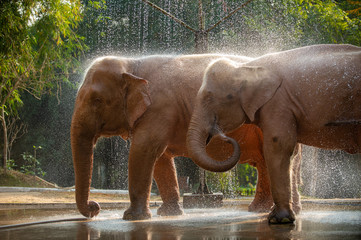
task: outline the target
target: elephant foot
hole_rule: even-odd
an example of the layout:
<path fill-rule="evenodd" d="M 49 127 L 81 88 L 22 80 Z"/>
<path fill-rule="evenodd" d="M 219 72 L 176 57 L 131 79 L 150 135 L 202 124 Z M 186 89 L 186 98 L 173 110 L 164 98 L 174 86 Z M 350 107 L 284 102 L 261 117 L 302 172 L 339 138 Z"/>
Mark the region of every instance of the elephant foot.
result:
<path fill-rule="evenodd" d="M 264 201 L 259 200 L 255 199 L 254 199 L 248 207 L 248 211 L 251 212 L 269 212 L 272 208 L 273 204 L 274 206 L 273 199 Z"/>
<path fill-rule="evenodd" d="M 158 208 L 157 213 L 158 215 L 163 216 L 172 216 L 183 215 L 184 213 L 181 207 L 178 202 L 173 202 L 175 203 L 164 203 Z"/>
<path fill-rule="evenodd" d="M 84 216 L 88 218 L 92 218 L 98 215 L 99 214 L 101 209 L 99 204 L 97 202 L 93 201 L 89 201 L 86 206 L 85 209 L 81 207 L 78 207 L 80 213 Z"/>
<path fill-rule="evenodd" d="M 278 207 L 275 205 L 268 217 L 268 220 L 270 224 L 292 224 L 295 220 L 295 215 L 293 211 L 289 209 L 286 209 Z"/>
<path fill-rule="evenodd" d="M 144 220 L 149 219 L 153 216 L 148 208 L 140 210 L 135 209 L 131 207 L 130 207 L 124 212 L 123 219 L 124 220 L 129 220 L 127 221 L 138 220 Z"/>

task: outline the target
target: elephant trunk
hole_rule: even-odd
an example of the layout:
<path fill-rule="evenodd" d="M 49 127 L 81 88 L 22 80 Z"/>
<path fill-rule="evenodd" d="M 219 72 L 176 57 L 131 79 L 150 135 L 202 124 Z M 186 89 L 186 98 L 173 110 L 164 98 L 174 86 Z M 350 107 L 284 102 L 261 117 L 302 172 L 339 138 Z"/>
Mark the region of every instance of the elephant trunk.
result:
<path fill-rule="evenodd" d="M 204 123 L 204 119 L 209 119 L 203 111 L 195 110 L 192 117 L 189 127 L 187 137 L 187 147 L 189 155 L 194 162 L 203 169 L 214 172 L 222 172 L 227 171 L 231 169 L 238 163 L 241 153 L 240 148 L 237 142 L 233 139 L 223 134 L 220 130 L 217 125 L 209 122 Z M 213 159 L 207 154 L 206 149 L 206 145 L 210 137 L 219 134 L 223 140 L 233 145 L 233 152 L 231 156 L 227 160 L 223 161 L 218 161 Z"/>
<path fill-rule="evenodd" d="M 84 127 L 78 124 L 73 121 L 71 128 L 71 142 L 75 175 L 75 189 L 76 201 L 79 212 L 86 217 L 91 218 L 99 214 L 100 210 L 99 204 L 93 201 L 89 201 L 90 188 L 92 175 L 93 161 L 93 155 L 94 135 L 85 130 Z"/>

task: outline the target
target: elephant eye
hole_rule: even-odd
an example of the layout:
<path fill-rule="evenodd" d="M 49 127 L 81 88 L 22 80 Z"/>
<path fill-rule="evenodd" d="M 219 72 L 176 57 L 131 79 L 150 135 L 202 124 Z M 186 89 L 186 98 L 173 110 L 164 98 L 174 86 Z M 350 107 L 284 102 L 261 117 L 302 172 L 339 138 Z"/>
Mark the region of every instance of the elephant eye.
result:
<path fill-rule="evenodd" d="M 229 94 L 225 97 L 229 100 L 233 99 L 233 95 L 231 94 Z"/>
<path fill-rule="evenodd" d="M 95 98 L 94 100 L 94 104 L 101 104 L 102 103 L 102 99 L 100 98 Z"/>
<path fill-rule="evenodd" d="M 218 119 L 217 115 L 215 115 L 214 118 L 214 123 L 213 121 L 214 125 L 217 125 Z"/>

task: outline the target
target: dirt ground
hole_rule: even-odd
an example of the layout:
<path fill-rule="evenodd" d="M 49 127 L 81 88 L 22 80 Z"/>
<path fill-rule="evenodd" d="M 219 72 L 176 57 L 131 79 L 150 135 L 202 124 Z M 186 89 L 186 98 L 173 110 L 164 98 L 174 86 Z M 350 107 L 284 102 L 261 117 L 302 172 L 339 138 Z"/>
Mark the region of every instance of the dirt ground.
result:
<path fill-rule="evenodd" d="M 21 192 L 2 192 L 0 189 L 0 204 L 25 204 L 52 203 L 75 203 L 75 191 L 63 191 L 59 192 L 55 191 Z M 28 175 L 15 171 L 11 170 L 7 170 L 7 172 L 0 168 L 0 186 L 9 187 L 7 186 L 18 187 L 47 188 L 56 188 L 58 187 L 54 184 L 46 181 L 36 176 L 32 176 Z M 128 194 L 114 194 L 94 193 L 90 193 L 90 199 L 99 202 L 107 203 L 114 202 L 120 202 L 124 201 L 129 202 Z M 160 200 L 160 197 L 153 197 L 150 199 L 156 201 Z"/>
<path fill-rule="evenodd" d="M 75 203 L 75 192 L 52 192 L 0 192 L 0 203 L 27 203 L 25 204 L 34 203 Z M 113 194 L 91 193 L 90 195 L 90 199 L 99 202 L 114 202 L 129 201 L 128 195 Z M 153 201 L 159 201 L 161 197 L 157 196 L 152 196 L 151 199 Z"/>

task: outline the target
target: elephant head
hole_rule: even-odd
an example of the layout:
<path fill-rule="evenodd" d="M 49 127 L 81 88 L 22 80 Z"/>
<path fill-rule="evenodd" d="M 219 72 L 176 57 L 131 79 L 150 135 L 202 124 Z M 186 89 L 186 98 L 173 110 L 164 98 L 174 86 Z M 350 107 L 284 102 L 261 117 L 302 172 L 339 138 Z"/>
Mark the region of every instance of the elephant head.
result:
<path fill-rule="evenodd" d="M 148 91 L 148 82 L 127 72 L 130 62 L 126 59 L 111 57 L 105 57 L 95 61 L 88 70 L 83 83 L 79 89 L 76 100 L 71 126 L 71 142 L 75 175 L 76 201 L 80 213 L 87 217 L 92 217 L 98 214 L 100 210 L 99 205 L 95 202 L 89 200 L 89 194 L 91 181 L 93 160 L 93 148 L 97 140 L 101 136 L 108 136 L 119 135 L 126 139 L 134 126 L 136 121 L 141 117 L 151 103 Z"/>
<path fill-rule="evenodd" d="M 253 122 L 257 111 L 272 98 L 281 83 L 281 79 L 265 68 L 259 67 L 249 66 L 250 64 L 241 65 L 228 59 L 220 59 L 210 64 L 205 71 L 203 82 L 201 87 L 197 95 L 195 107 L 188 130 L 187 141 L 187 146 L 190 156 L 195 163 L 207 170 L 214 171 L 225 171 L 232 168 L 237 162 L 240 156 L 239 145 L 235 140 L 224 135 L 223 132 L 228 132 L 237 128 L 245 122 Z M 234 150 L 233 155 L 225 161 L 229 164 L 221 164 L 208 156 L 205 149 L 207 141 L 213 136 L 219 134 L 226 141 L 232 143 Z"/>

